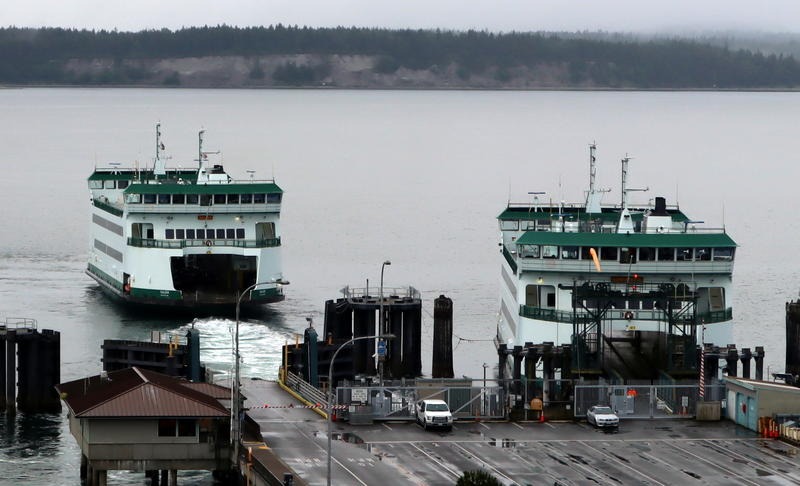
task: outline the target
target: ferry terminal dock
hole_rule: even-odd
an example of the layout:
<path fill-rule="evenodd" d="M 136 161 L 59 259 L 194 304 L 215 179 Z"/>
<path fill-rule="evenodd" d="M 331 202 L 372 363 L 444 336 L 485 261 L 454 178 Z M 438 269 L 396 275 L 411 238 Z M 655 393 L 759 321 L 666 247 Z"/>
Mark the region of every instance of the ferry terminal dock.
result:
<path fill-rule="evenodd" d="M 413 422 L 377 422 L 371 425 L 356 425 L 334 422 L 332 484 L 341 485 L 404 484 L 453 485 L 466 470 L 486 469 L 504 484 L 648 484 L 661 485 L 684 484 L 800 484 L 800 459 L 797 446 L 775 439 L 764 438 L 729 421 L 701 422 L 690 419 L 663 419 L 659 420 L 623 420 L 615 433 L 593 428 L 584 421 L 457 422 L 451 432 L 425 431 Z M 326 420 L 281 389 L 277 382 L 262 380 L 242 380 L 243 392 L 247 398 L 247 416 L 260 426 L 263 442 L 294 474 L 295 484 L 326 485 Z M 241 471 L 256 470 L 245 463 Z M 259 446 L 245 441 L 243 448 Z"/>

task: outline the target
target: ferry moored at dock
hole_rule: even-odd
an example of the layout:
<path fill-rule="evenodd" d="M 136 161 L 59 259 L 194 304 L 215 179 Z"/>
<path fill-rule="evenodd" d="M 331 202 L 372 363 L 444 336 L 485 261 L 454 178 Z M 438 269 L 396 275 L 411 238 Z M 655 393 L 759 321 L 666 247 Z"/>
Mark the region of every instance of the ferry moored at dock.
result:
<path fill-rule="evenodd" d="M 646 190 L 627 187 L 629 157 L 622 158 L 621 199 L 618 204 L 601 204 L 602 195 L 608 191 L 595 185 L 596 166 L 595 145 L 590 145 L 590 182 L 585 201 L 578 203 L 544 203 L 539 200 L 540 193 L 530 193 L 533 199 L 524 203 L 510 203 L 498 217 L 501 234 L 501 293 L 497 343 L 510 349 L 541 343 L 570 346 L 579 370 L 594 361 L 597 373 L 605 371 L 604 358 L 616 359 L 627 345 L 636 357 L 644 353 L 655 357 L 650 361 L 657 369 L 662 365 L 688 370 L 695 368 L 697 345 L 702 342 L 733 343 L 732 320 L 732 276 L 736 244 L 723 228 L 705 228 L 702 221 L 691 220 L 677 205 L 668 205 L 664 197 L 656 197 L 646 204 L 635 204 L 629 201 L 629 193 Z"/>
<path fill-rule="evenodd" d="M 282 286 L 286 284 L 281 267 L 280 215 L 283 191 L 273 180 L 256 180 L 251 170 L 249 179 L 237 180 L 228 175 L 221 164 L 211 163 L 208 158 L 217 154 L 203 150 L 203 131 L 199 132 L 197 169 L 167 169 L 159 125 L 156 129 L 156 151 L 153 166 L 149 168 L 111 166 L 106 168 L 96 168 L 88 180 L 91 199 L 90 247 L 87 274 L 97 281 L 105 292 L 120 300 L 131 304 L 189 309 L 233 309 L 243 292 L 255 284 L 255 289 L 241 299 L 244 307 L 282 301 L 284 297 Z"/>

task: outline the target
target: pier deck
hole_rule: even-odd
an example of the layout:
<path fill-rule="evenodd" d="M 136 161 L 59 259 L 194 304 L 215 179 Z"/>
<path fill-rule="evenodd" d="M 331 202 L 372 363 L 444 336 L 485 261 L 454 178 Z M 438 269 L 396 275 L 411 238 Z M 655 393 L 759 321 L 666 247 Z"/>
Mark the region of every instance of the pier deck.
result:
<path fill-rule="evenodd" d="M 797 448 L 774 439 L 764 439 L 727 421 L 709 423 L 683 419 L 622 420 L 618 432 L 607 432 L 596 429 L 583 422 L 457 423 L 451 432 L 426 432 L 414 423 L 380 423 L 357 426 L 341 423 L 334 423 L 332 483 L 338 485 L 399 484 L 453 485 L 465 470 L 488 469 L 505 484 L 646 484 L 663 485 L 696 483 L 701 484 L 740 484 L 751 485 L 800 483 L 800 455 Z M 326 485 L 327 462 L 326 421 L 311 410 L 300 408 L 253 408 L 247 414 L 260 424 L 265 444 L 308 485 Z M 272 382 L 255 381 L 244 383 L 249 405 L 301 405 Z"/>

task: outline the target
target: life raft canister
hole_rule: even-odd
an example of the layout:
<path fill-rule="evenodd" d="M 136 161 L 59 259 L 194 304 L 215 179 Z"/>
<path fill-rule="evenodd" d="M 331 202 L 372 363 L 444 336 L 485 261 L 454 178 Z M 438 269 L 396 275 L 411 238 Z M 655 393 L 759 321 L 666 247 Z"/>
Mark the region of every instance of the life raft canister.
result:
<path fill-rule="evenodd" d="M 629 311 L 626 311 L 624 314 L 624 318 L 627 320 L 632 320 L 633 317 L 633 313 Z"/>
<path fill-rule="evenodd" d="M 209 247 L 213 244 L 211 240 L 206 240 L 205 243 L 205 245 Z"/>

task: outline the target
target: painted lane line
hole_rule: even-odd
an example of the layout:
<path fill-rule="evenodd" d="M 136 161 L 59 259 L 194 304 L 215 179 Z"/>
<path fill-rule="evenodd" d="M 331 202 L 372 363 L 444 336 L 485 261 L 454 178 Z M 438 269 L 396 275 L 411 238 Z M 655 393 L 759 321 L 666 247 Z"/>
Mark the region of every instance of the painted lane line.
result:
<path fill-rule="evenodd" d="M 420 447 L 419 447 L 414 443 L 407 443 L 429 458 L 435 463 L 448 472 L 455 478 L 458 479 L 461 477 L 461 473 L 452 469 L 446 464 L 442 461 L 438 460 L 429 453 Z"/>
<path fill-rule="evenodd" d="M 613 455 L 599 448 L 589 444 L 590 443 L 585 443 L 584 445 L 589 448 L 594 450 L 607 457 L 612 461 L 616 463 L 625 468 L 630 470 L 636 474 L 643 476 L 647 478 L 654 483 L 664 486 L 667 486 L 667 483 L 663 483 L 652 477 L 642 471 L 635 468 L 625 463 Z"/>
<path fill-rule="evenodd" d="M 513 425 L 521 430 L 526 430 L 522 426 L 514 422 L 512 422 L 512 426 Z"/>
<path fill-rule="evenodd" d="M 683 448 L 680 448 L 668 441 L 664 440 L 663 443 L 668 446 L 673 448 L 684 454 L 691 456 L 711 466 L 716 469 L 720 470 L 733 477 L 737 478 L 746 483 L 756 485 L 760 484 L 744 476 L 729 468 L 725 467 L 719 463 L 708 459 Z"/>
<path fill-rule="evenodd" d="M 479 423 L 479 425 L 480 425 L 488 430 L 491 430 L 490 427 L 483 423 Z"/>
<path fill-rule="evenodd" d="M 741 462 L 745 464 L 752 464 L 755 469 L 761 469 L 775 476 L 781 477 L 797 484 L 797 478 L 781 472 L 772 464 L 768 464 L 766 461 L 743 455 L 728 448 L 710 441 L 704 441 L 709 447 L 718 451 L 724 455 L 729 454 L 738 457 Z"/>
<path fill-rule="evenodd" d="M 392 428 L 385 423 L 382 423 L 383 427 L 384 427 L 389 430 L 393 430 Z"/>
<path fill-rule="evenodd" d="M 509 477 L 502 473 L 495 467 L 479 458 L 473 453 L 466 449 L 458 443 L 452 444 L 457 448 L 461 449 L 467 456 L 472 458 L 475 461 L 484 465 L 485 468 L 495 472 L 495 474 L 506 480 L 510 483 L 515 485 L 515 482 Z"/>

